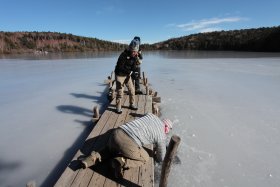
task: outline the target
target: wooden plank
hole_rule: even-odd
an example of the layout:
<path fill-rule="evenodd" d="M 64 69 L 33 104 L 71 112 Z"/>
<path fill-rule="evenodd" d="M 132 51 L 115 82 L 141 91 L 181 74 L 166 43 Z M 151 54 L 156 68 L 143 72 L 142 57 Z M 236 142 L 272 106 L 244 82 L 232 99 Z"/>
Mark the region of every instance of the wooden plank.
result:
<path fill-rule="evenodd" d="M 55 185 L 55 187 L 59 187 L 70 186 L 76 175 L 78 171 L 76 171 L 72 170 L 68 165 L 67 167 L 58 180 Z M 80 152 L 79 150 L 75 155 L 73 159 L 74 160 L 76 160 L 81 153 Z"/>
<path fill-rule="evenodd" d="M 145 186 L 153 186 L 153 181 L 150 181 L 152 175 L 154 174 L 149 175 L 149 174 L 142 175 L 142 170 L 151 172 L 152 174 L 153 172 L 153 166 L 150 164 L 153 164 L 153 158 L 151 157 L 148 163 L 142 166 L 143 167 L 132 168 L 125 172 L 124 174 L 124 178 L 122 181 L 119 186 L 144 186 L 140 184 L 145 184 Z M 131 116 L 134 116 L 134 119 L 138 118 L 143 116 L 146 112 L 151 112 L 151 101 L 147 96 L 143 95 L 139 95 L 138 106 L 138 110 Z M 146 102 L 147 97 L 148 98 L 148 102 L 150 102 L 150 104 L 149 104 Z M 148 176 L 148 179 L 144 179 L 143 177 L 145 177 Z M 127 121 L 130 120 L 132 119 L 127 119 Z M 150 150 L 152 147 L 151 145 Z M 149 105 L 150 105 L 150 107 L 148 107 Z"/>
<path fill-rule="evenodd" d="M 139 175 L 139 180 L 138 184 L 141 186 L 154 186 L 154 163 L 153 156 L 152 158 L 150 154 L 150 157 L 149 162 L 145 164 L 145 165 L 140 168 Z M 146 147 L 148 150 L 152 150 L 152 146 L 150 145 L 151 146 L 146 146 Z"/>
<path fill-rule="evenodd" d="M 138 177 L 139 169 L 141 167 L 138 167 L 134 168 L 130 168 L 130 169 L 125 171 L 123 179 L 121 179 L 121 181 L 119 185 L 118 186 L 124 187 L 128 186 L 139 187 L 138 181 Z"/>
<path fill-rule="evenodd" d="M 83 178 L 80 179 L 80 183 L 77 183 L 79 184 L 75 186 L 83 187 L 87 187 L 89 184 L 91 180 L 93 173 L 93 171 L 88 169 L 85 170 L 87 170 L 84 175 Z M 73 184 L 72 186 L 74 186 Z"/>
<path fill-rule="evenodd" d="M 84 153 L 81 152 L 81 150 L 77 150 L 79 151 L 77 152 L 72 160 L 72 161 L 65 170 L 59 179 L 56 183 L 55 185 L 56 187 L 65 186 L 70 186 L 75 178 L 79 171 L 80 170 L 73 170 L 73 167 L 72 169 L 71 164 L 77 160 L 79 156 L 80 156 Z M 107 112 L 109 113 L 104 113 L 101 117 L 99 121 L 93 129 L 91 133 L 90 134 L 87 139 L 88 139 L 97 135 L 98 134 L 99 134 L 103 127 L 98 125 L 99 124 L 104 122 L 102 121 L 107 121 L 109 118 L 111 114 L 111 112 Z"/>
<path fill-rule="evenodd" d="M 139 181 L 139 185 L 142 186 L 154 186 L 154 161 L 152 151 L 153 153 L 153 146 L 151 145 L 147 145 L 149 146 L 144 146 L 146 147 L 148 152 L 150 156 L 149 162 L 142 167 L 140 169 L 139 176 L 140 174 Z M 152 97 L 148 95 L 146 97 L 145 108 L 145 112 L 147 113 L 151 113 L 152 109 Z"/>
<path fill-rule="evenodd" d="M 102 140 L 101 136 L 105 135 L 104 136 L 103 141 L 107 140 L 106 139 L 106 135 L 105 134 L 110 128 L 111 130 L 111 125 L 110 121 L 117 115 L 113 112 L 113 107 L 112 103 L 105 112 L 105 114 L 109 115 L 109 118 L 104 118 L 104 120 L 100 120 L 97 125 L 97 127 L 94 132 L 91 133 L 88 137 L 82 149 L 84 154 L 87 155 L 89 155 L 93 148 L 94 146 L 97 150 L 100 146 L 100 143 L 98 142 L 102 142 Z M 91 169 L 87 168 L 88 169 L 80 169 L 71 186 L 85 185 L 88 184 L 93 174 L 93 172 Z M 88 176 L 86 179 L 85 176 Z M 112 109 L 112 110 L 108 110 L 108 109 Z"/>
<path fill-rule="evenodd" d="M 69 165 L 59 179 L 55 185 L 56 186 L 101 186 L 105 187 L 124 186 L 154 186 L 154 171 L 153 160 L 152 156 L 148 163 L 141 167 L 135 168 L 125 171 L 123 179 L 116 179 L 113 177 L 109 162 L 102 163 L 96 167 L 95 166 L 84 170 L 80 169 L 75 170 Z M 107 133 L 109 130 L 115 128 L 124 123 L 143 116 L 143 114 L 152 112 L 152 100 L 151 96 L 145 95 L 135 95 L 135 102 L 137 103 L 138 109 L 137 111 L 129 110 L 129 96 L 124 94 L 123 103 L 123 114 L 115 114 L 115 100 L 112 101 L 106 110 L 102 115 L 100 119 L 91 132 L 88 137 L 82 149 L 77 152 L 73 158 L 72 162 L 76 161 L 78 157 L 84 154 L 86 155 L 90 154 L 92 148 L 97 149 L 106 144 L 108 140 Z M 153 147 L 149 147 L 151 153 L 152 148 Z"/>
<path fill-rule="evenodd" d="M 123 182 L 118 186 L 137 186 L 138 182 L 138 175 L 139 167 L 135 168 L 132 168 L 128 170 L 125 170 L 123 178 L 121 181 Z M 136 111 L 131 110 L 130 113 L 131 114 L 127 116 L 126 121 L 126 122 L 134 120 L 136 117 L 141 111 L 142 106 L 141 99 L 139 99 L 139 95 L 138 94 L 135 98 L 135 104 L 138 108 L 138 110 Z"/>
<path fill-rule="evenodd" d="M 148 164 L 144 164 L 144 165 L 140 167 L 138 173 L 137 172 L 138 176 L 138 183 L 141 187 L 142 186 L 141 184 L 144 179 L 143 178 L 142 171 L 148 169 L 146 168 L 150 166 Z M 146 100 L 147 96 L 143 95 L 141 97 L 142 105 L 141 109 L 141 113 L 145 114 L 146 113 L 150 111 L 146 111 L 146 105 L 149 105 Z M 150 157 L 149 161 L 151 159 Z"/>
<path fill-rule="evenodd" d="M 116 123 L 115 129 L 116 128 L 121 125 L 125 123 L 128 119 L 130 115 L 131 111 L 129 108 L 129 96 L 127 96 L 128 99 L 126 101 L 123 105 L 122 110 L 123 108 L 123 112 L 118 119 Z M 119 179 L 115 179 L 113 175 L 114 175 L 114 171 L 112 171 L 111 167 L 109 162 L 107 162 L 107 166 L 111 173 L 107 173 L 109 177 L 106 178 L 103 186 L 106 187 L 110 187 L 119 186 L 119 182 L 120 183 L 123 181 Z"/>
<path fill-rule="evenodd" d="M 75 162 L 78 158 L 80 156 L 84 154 L 80 151 L 82 150 L 78 150 L 78 152 L 77 152 L 72 160 L 72 161 L 65 170 L 55 185 L 56 187 L 65 186 L 70 186 L 73 182 L 79 172 L 79 170 L 73 170 L 72 166 L 71 168 L 71 163 Z M 100 119 L 91 132 L 88 137 L 87 140 L 91 138 L 95 137 L 100 134 L 100 133 L 104 127 L 104 125 L 98 125 L 100 124 L 104 124 L 109 119 L 111 115 L 113 110 L 112 109 L 113 107 L 111 103 L 108 107 L 108 112 L 104 112 Z M 86 149 L 82 152 L 88 152 L 90 151 Z M 90 144 L 89 147 L 91 146 Z M 92 143 L 94 143 L 93 141 Z"/>
<path fill-rule="evenodd" d="M 90 154 L 91 150 L 91 149 L 97 142 L 99 138 L 98 139 L 98 135 L 104 134 L 104 130 L 105 131 L 109 130 L 106 128 L 107 126 L 103 124 L 105 123 L 106 125 L 106 122 L 111 119 L 112 115 L 113 114 L 110 114 L 110 118 L 107 119 L 107 121 L 104 121 L 104 120 L 99 122 L 97 127 L 95 131 L 94 132 L 96 133 L 91 133 L 89 137 L 87 139 L 82 149 L 84 154 L 86 155 Z M 91 175 L 86 172 L 90 169 L 79 169 L 79 170 L 74 180 L 71 185 L 72 186 L 79 186 L 81 182 L 87 183 L 85 182 L 88 182 L 84 179 L 85 177 L 85 175 Z M 94 139 L 93 140 L 93 141 L 90 140 Z M 91 178 L 90 176 L 89 179 Z"/>
<path fill-rule="evenodd" d="M 106 113 L 110 113 L 110 118 L 107 119 L 107 121 L 99 121 L 98 123 L 98 127 L 101 127 L 101 130 L 99 134 L 97 133 L 95 134 L 93 133 L 88 137 L 86 142 L 83 148 L 87 150 L 85 154 L 88 155 L 93 149 L 97 151 L 101 148 L 107 143 L 108 139 L 108 135 L 104 135 L 111 129 L 114 128 L 116 121 L 120 116 L 114 112 L 115 108 L 113 103 L 116 103 L 113 101 L 105 112 Z M 89 184 L 93 174 L 94 174 L 94 171 L 90 168 L 86 168 L 88 169 L 80 169 L 80 170 L 76 177 L 71 186 L 75 187 L 80 185 L 87 186 L 86 184 Z M 128 99 L 126 96 L 123 100 L 123 102 Z M 85 178 L 85 176 L 91 176 L 91 177 Z"/>

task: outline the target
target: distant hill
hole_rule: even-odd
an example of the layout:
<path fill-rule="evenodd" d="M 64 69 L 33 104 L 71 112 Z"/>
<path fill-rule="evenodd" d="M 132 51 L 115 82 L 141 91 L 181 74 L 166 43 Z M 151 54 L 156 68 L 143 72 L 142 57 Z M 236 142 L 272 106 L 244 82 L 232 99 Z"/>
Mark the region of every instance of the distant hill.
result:
<path fill-rule="evenodd" d="M 140 47 L 145 50 L 221 50 L 246 51 L 280 52 L 280 26 L 276 27 L 272 27 L 226 31 L 220 31 L 204 33 L 194 34 L 177 38 L 173 38 L 165 41 L 153 44 L 144 44 Z M 97 51 L 117 51 L 125 49 L 128 45 L 92 38 L 72 35 L 72 34 L 59 33 L 55 32 L 0 32 L 0 54 L 9 53 L 34 53 L 57 52 L 74 52 Z"/>
<path fill-rule="evenodd" d="M 161 49 L 170 50 L 223 50 L 246 51 L 253 51 L 276 52 L 280 52 L 280 26 L 276 27 L 265 28 L 249 29 L 237 30 L 227 31 L 221 31 L 205 33 L 194 34 L 177 38 L 170 39 L 165 41 L 154 44 L 152 46 L 152 50 L 153 49 L 163 50 Z M 148 48 L 151 48 L 149 45 Z"/>
<path fill-rule="evenodd" d="M 54 52 L 73 52 L 96 51 L 110 51 L 123 50 L 127 45 L 98 39 L 85 37 L 77 36 L 70 34 L 51 32 L 0 32 L 0 53 L 31 53 Z"/>

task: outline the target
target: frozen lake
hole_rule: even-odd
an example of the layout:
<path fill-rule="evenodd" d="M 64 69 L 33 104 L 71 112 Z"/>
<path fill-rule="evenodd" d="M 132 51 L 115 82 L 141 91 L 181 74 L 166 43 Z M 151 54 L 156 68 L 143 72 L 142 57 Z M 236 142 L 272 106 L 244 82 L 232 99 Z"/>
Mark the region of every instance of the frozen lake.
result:
<path fill-rule="evenodd" d="M 224 186 L 241 186 L 248 187 L 279 186 L 280 180 L 280 53 L 205 52 L 198 51 L 189 52 L 160 52 L 144 53 L 144 59 L 142 67 L 154 89 L 159 92 L 162 99 L 161 107 L 162 115 L 176 121 L 173 133 L 178 135 L 182 138 L 178 153 L 179 163 L 173 165 L 169 178 L 169 186 L 209 186 L 213 187 Z M 98 105 L 102 106 L 107 103 L 103 82 L 114 68 L 119 53 L 99 53 L 97 54 L 84 54 L 50 55 L 42 57 L 22 56 L 7 56 L 0 58 L 0 186 L 25 186 L 28 181 L 33 180 L 40 186 L 51 186 L 78 149 L 82 144 L 81 140 L 86 138 L 91 129 L 91 124 L 90 120 L 93 106 Z"/>

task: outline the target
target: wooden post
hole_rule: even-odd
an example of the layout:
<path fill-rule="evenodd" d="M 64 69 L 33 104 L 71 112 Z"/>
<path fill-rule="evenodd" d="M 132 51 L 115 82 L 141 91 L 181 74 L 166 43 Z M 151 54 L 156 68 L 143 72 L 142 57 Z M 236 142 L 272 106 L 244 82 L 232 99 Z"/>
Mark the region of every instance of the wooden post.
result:
<path fill-rule="evenodd" d="M 158 93 L 159 92 L 154 92 L 154 95 L 152 96 L 157 97 Z"/>
<path fill-rule="evenodd" d="M 156 102 L 153 102 L 152 105 L 152 113 L 157 116 L 159 116 L 159 110 L 158 106 Z"/>
<path fill-rule="evenodd" d="M 93 109 L 93 115 L 92 120 L 94 123 L 98 121 L 100 117 L 98 106 L 95 106 Z"/>
<path fill-rule="evenodd" d="M 152 97 L 152 101 L 154 102 L 161 103 L 161 97 Z"/>
<path fill-rule="evenodd" d="M 110 76 L 108 76 L 106 81 L 105 79 L 104 82 L 106 84 L 110 84 L 111 80 L 112 81 Z"/>
<path fill-rule="evenodd" d="M 167 179 L 170 172 L 171 165 L 173 158 L 174 158 L 177 151 L 178 146 L 181 140 L 179 136 L 175 135 L 173 135 L 169 143 L 167 150 L 162 166 L 161 176 L 160 181 L 159 187 L 167 187 Z"/>
<path fill-rule="evenodd" d="M 143 74 L 142 78 L 143 80 L 143 84 L 146 85 L 145 82 L 145 72 L 143 70 L 142 74 Z"/>
<path fill-rule="evenodd" d="M 149 88 L 150 87 L 146 86 L 146 95 L 149 95 Z"/>

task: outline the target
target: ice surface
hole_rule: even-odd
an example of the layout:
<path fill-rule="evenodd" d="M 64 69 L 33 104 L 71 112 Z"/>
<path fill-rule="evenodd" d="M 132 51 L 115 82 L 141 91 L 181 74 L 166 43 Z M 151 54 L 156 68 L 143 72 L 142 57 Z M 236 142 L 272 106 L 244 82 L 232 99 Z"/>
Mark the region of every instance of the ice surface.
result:
<path fill-rule="evenodd" d="M 169 178 L 169 186 L 244 186 L 248 187 L 265 186 L 278 186 L 280 182 L 280 115 L 280 58 L 275 55 L 266 54 L 261 57 L 254 53 L 231 53 L 227 52 L 224 58 L 221 51 L 218 55 L 210 56 L 205 52 L 192 55 L 174 52 L 175 53 L 150 53 L 145 56 L 142 67 L 154 89 L 158 92 L 162 99 L 161 108 L 162 115 L 176 121 L 173 132 L 181 137 L 177 160 L 173 166 Z M 104 93 L 105 86 L 103 82 L 114 68 L 118 55 L 110 56 L 58 59 L 0 59 L 0 186 L 25 186 L 28 181 L 35 180 L 37 185 L 48 186 L 56 179 L 55 174 L 61 172 L 61 168 L 65 166 L 82 143 L 78 140 L 85 138 L 91 129 L 90 122 L 92 107 L 98 104 L 101 105 L 107 102 Z"/>

